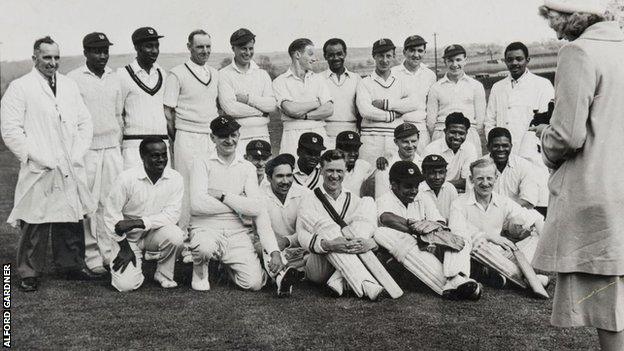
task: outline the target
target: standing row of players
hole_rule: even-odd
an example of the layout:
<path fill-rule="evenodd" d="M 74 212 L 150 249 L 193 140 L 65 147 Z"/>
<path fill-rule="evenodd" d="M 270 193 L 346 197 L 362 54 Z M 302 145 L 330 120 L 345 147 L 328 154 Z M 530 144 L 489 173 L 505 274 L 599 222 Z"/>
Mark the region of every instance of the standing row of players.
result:
<path fill-rule="evenodd" d="M 74 181 L 70 184 L 56 184 L 50 190 L 34 186 L 42 179 L 26 173 L 18 184 L 14 209 L 8 222 L 21 222 L 27 240 L 41 231 L 67 228 L 50 224 L 80 222 L 87 210 L 97 208 L 97 213 L 85 220 L 86 270 L 71 262 L 81 262 L 79 258 L 56 263 L 73 275 L 100 273 L 110 264 L 110 245 L 100 245 L 108 238 L 103 204 L 120 170 L 141 166 L 140 142 L 151 137 L 174 141 L 174 167 L 184 179 L 180 227 L 187 232 L 190 215 L 190 176 L 194 159 L 214 153 L 215 143 L 209 129 L 211 121 L 219 121 L 219 109 L 241 124 L 239 154 L 254 139 L 269 141 L 267 114 L 279 108 L 284 127 L 280 149 L 301 156 L 305 151 L 296 148 L 303 132 L 315 132 L 317 140 L 331 141 L 342 131 L 361 131 L 363 161 L 376 164 L 377 172 L 371 167 L 357 167 L 364 179 L 375 173 L 375 194 L 390 188 L 387 164 L 399 160 L 409 160 L 419 164 L 420 154 L 438 154 L 449 164 L 450 182 L 460 191 L 464 190 L 470 162 L 479 156 L 481 148 L 478 133 L 483 127 L 486 112 L 483 86 L 463 72 L 467 54 L 459 44 L 447 47 L 443 56 L 449 70 L 444 78 L 435 83 L 435 74 L 421 62 L 426 49 L 426 42 L 419 36 L 409 36 L 404 43 L 405 62 L 392 69 L 396 46 L 388 39 L 380 39 L 372 45 L 376 69 L 372 75 L 363 79 L 344 68 L 347 46 L 341 39 L 330 39 L 322 48 L 330 69 L 315 75 L 311 69 L 315 60 L 312 41 L 297 38 L 288 48 L 292 66 L 274 81 L 252 61 L 255 37 L 247 28 L 238 30 L 229 38 L 235 55 L 232 64 L 218 71 L 206 65 L 211 47 L 211 36 L 200 30 L 192 32 L 188 37 L 189 61 L 174 68 L 167 74 L 156 64 L 161 36 L 153 28 L 143 27 L 131 35 L 137 54 L 136 60 L 114 73 L 106 66 L 111 43 L 103 33 L 91 33 L 84 38 L 86 65 L 70 73 L 77 86 L 58 73 L 59 47 L 50 37 L 36 41 L 34 47 L 35 69 L 11 85 L 3 99 L 2 130 L 6 145 L 35 171 L 54 170 Z M 536 144 L 526 132 L 533 113 L 544 111 L 552 95 L 550 83 L 527 71 L 528 51 L 521 43 L 514 43 L 504 52 L 512 75 L 493 88 L 487 115 L 491 125 L 509 126 L 504 143 L 491 156 L 500 158 L 498 172 L 514 179 L 500 187 L 524 190 L 516 196 L 528 208 L 539 204 L 531 165 L 513 155 L 508 161 L 503 155 L 523 148 L 511 148 L 512 135 L 516 134 L 528 151 L 521 154 L 535 162 Z M 41 266 L 31 256 L 41 255 L 36 244 L 29 248 L 20 246 L 18 261 L 24 265 L 19 271 L 27 286 L 35 287 Z M 40 121 L 37 109 L 71 122 L 70 148 L 59 144 L 66 137 L 52 121 Z M 300 183 L 319 182 L 320 169 L 298 161 L 293 174 Z M 49 210 L 60 202 L 50 199 L 49 190 L 65 202 L 67 193 L 74 193 L 69 204 L 57 210 Z M 41 93 L 24 98 L 28 84 L 40 82 Z M 396 138 L 397 130 L 408 134 L 409 138 Z M 50 150 L 64 150 L 66 154 L 48 155 Z M 41 150 L 23 152 L 34 144 Z M 30 107 L 28 99 L 35 99 L 35 108 Z M 38 144 L 31 140 L 38 138 L 45 142 Z M 76 90 L 82 95 L 73 101 Z M 28 226 L 23 224 L 45 224 L 41 226 Z"/>

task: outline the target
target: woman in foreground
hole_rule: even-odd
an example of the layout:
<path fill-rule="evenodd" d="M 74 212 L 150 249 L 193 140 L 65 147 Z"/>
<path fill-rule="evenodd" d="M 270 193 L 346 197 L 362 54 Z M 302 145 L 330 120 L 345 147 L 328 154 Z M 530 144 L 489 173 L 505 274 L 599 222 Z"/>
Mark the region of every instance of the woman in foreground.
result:
<path fill-rule="evenodd" d="M 610 16 L 599 0 L 546 0 L 539 10 L 559 38 L 570 41 L 559 52 L 555 86 L 555 107 L 549 126 L 543 125 L 533 128 L 541 139 L 544 162 L 553 171 L 548 183 L 551 194 L 544 234 L 538 246 L 533 263 L 536 268 L 557 273 L 557 279 L 551 324 L 562 327 L 588 326 L 597 328 L 600 345 L 603 350 L 624 350 L 624 282 L 621 278 L 624 274 L 624 186 L 622 179 L 624 172 L 624 67 L 621 63 L 624 56 L 624 35 L 616 22 L 610 20 Z"/>

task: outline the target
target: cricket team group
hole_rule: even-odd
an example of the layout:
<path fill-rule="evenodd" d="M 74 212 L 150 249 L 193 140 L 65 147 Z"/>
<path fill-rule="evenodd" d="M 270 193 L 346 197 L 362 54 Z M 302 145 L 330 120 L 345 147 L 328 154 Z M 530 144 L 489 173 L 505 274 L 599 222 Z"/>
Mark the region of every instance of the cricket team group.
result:
<path fill-rule="evenodd" d="M 233 62 L 219 70 L 206 64 L 211 52 L 211 35 L 200 29 L 188 34 L 189 59 L 167 72 L 157 64 L 160 34 L 153 27 L 140 27 L 131 35 L 137 58 L 114 72 L 107 65 L 111 43 L 105 33 L 88 33 L 83 40 L 85 64 L 65 75 L 58 73 L 59 45 L 47 36 L 34 42 L 33 71 L 11 82 L 1 102 L 1 129 L 4 142 L 21 163 L 10 222 L 22 230 L 16 265 L 22 291 L 36 291 L 46 267 L 47 242 L 51 237 L 54 266 L 68 280 L 110 278 L 113 287 L 122 292 L 136 290 L 144 283 L 142 260 L 158 261 L 153 278 L 163 288 L 176 288 L 175 264 L 192 264 L 191 288 L 198 291 L 210 291 L 210 260 L 216 261 L 231 281 L 241 289 L 255 291 L 273 283 L 279 296 L 288 296 L 302 279 L 325 286 L 337 297 L 349 290 L 359 297 L 375 300 L 386 294 L 396 298 L 403 292 L 394 279 L 404 269 L 445 299 L 479 300 L 484 284 L 499 289 L 509 283 L 525 288 L 529 287 L 514 255 L 519 250 L 530 262 L 544 223 L 548 198 L 547 181 L 549 175 L 530 125 L 546 122 L 550 101 L 555 97 L 552 83 L 526 69 L 530 59 L 527 47 L 518 41 L 508 45 L 503 54 L 510 74 L 494 84 L 487 102 L 483 84 L 464 73 L 468 52 L 459 44 L 444 48 L 445 75 L 440 79 L 423 62 L 428 43 L 419 35 L 407 36 L 402 46 L 404 61 L 395 66 L 397 49 L 391 39 L 379 39 L 372 44 L 375 71 L 363 78 L 345 67 L 349 47 L 339 37 L 327 40 L 321 50 L 329 68 L 316 74 L 312 69 L 317 60 L 313 42 L 301 37 L 289 45 L 290 68 L 273 80 L 253 60 L 256 35 L 241 27 L 230 36 Z M 271 113 L 278 113 L 283 127 L 278 155 L 272 154 L 268 124 Z M 549 283 L 546 275 L 536 275 L 543 287 Z M 481 141 L 485 139 L 487 152 L 484 156 Z"/>

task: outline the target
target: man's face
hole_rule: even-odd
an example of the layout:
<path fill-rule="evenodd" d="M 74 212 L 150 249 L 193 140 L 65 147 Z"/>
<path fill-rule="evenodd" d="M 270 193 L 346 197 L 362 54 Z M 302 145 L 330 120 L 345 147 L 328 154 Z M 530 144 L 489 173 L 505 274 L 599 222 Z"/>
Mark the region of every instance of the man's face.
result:
<path fill-rule="evenodd" d="M 453 151 L 457 151 L 464 142 L 466 138 L 467 132 L 466 127 L 462 124 L 450 124 L 445 130 L 445 139 L 448 147 Z"/>
<path fill-rule="evenodd" d="M 254 55 L 254 51 L 255 39 L 241 46 L 231 46 L 234 53 L 234 58 L 236 62 L 246 65 L 250 63 Z"/>
<path fill-rule="evenodd" d="M 345 161 L 346 169 L 348 170 L 352 170 L 355 166 L 356 161 L 359 157 L 359 147 L 349 147 L 347 148 L 340 148 L 339 150 L 343 152 L 345 155 Z"/>
<path fill-rule="evenodd" d="M 448 73 L 452 75 L 458 75 L 462 73 L 463 73 L 463 69 L 466 63 L 466 55 L 464 54 L 460 54 L 447 58 L 444 59 L 444 62 L 448 70 Z"/>
<path fill-rule="evenodd" d="M 317 60 L 314 51 L 314 47 L 311 45 L 307 45 L 302 51 L 298 52 L 295 54 L 298 61 L 301 66 L 305 71 L 309 71 L 312 70 L 313 65 Z"/>
<path fill-rule="evenodd" d="M 59 67 L 60 53 L 58 45 L 55 43 L 51 44 L 41 43 L 39 49 L 36 49 L 32 57 L 35 64 L 36 69 L 42 74 L 48 78 L 52 78 Z"/>
<path fill-rule="evenodd" d="M 104 46 L 106 47 L 88 48 L 84 49 L 84 54 L 86 58 L 87 65 L 94 68 L 99 71 L 103 71 L 109 59 L 109 46 Z"/>
<path fill-rule="evenodd" d="M 430 168 L 424 169 L 423 172 L 425 180 L 431 189 L 435 191 L 440 189 L 445 181 L 447 172 L 446 166 L 439 166 L 441 167 Z"/>
<path fill-rule="evenodd" d="M 491 165 L 492 166 L 480 167 L 474 168 L 470 177 L 470 181 L 473 185 L 475 193 L 478 197 L 489 197 L 493 191 L 493 187 L 497 177 L 495 166 Z"/>
<path fill-rule="evenodd" d="M 488 150 L 492 159 L 497 163 L 507 164 L 510 154 L 512 148 L 512 144 L 509 138 L 505 136 L 500 136 L 492 139 L 488 144 Z"/>
<path fill-rule="evenodd" d="M 148 173 L 162 173 L 166 166 L 168 161 L 167 148 L 166 144 L 163 142 L 158 143 L 151 143 L 146 146 L 145 151 L 141 158 L 143 162 L 144 168 Z"/>
<path fill-rule="evenodd" d="M 264 174 L 265 170 L 265 166 L 270 156 L 266 156 L 254 155 L 246 154 L 244 158 L 253 164 L 256 168 L 257 174 Z"/>
<path fill-rule="evenodd" d="M 394 141 L 397 146 L 399 150 L 399 155 L 405 158 L 409 158 L 413 157 L 416 152 L 418 141 L 418 134 L 413 135 L 399 139 L 394 139 Z"/>
<path fill-rule="evenodd" d="M 505 62 L 509 71 L 514 78 L 518 78 L 525 72 L 528 62 L 529 64 L 530 59 L 525 56 L 523 50 L 509 50 L 505 55 Z"/>
<path fill-rule="evenodd" d="M 331 71 L 340 71 L 344 68 L 344 64 L 346 56 L 346 54 L 341 44 L 335 44 L 327 46 L 324 56 L 328 63 L 328 65 Z"/>
<path fill-rule="evenodd" d="M 297 152 L 299 159 L 299 163 L 303 165 L 310 170 L 314 169 L 318 165 L 320 161 L 320 151 L 316 151 L 301 147 L 300 147 Z"/>
<path fill-rule="evenodd" d="M 209 35 L 201 34 L 194 35 L 191 43 L 187 43 L 187 47 L 190 53 L 192 61 L 199 65 L 204 65 L 208 61 L 211 51 L 211 39 Z"/>
<path fill-rule="evenodd" d="M 149 64 L 154 64 L 158 58 L 159 52 L 159 42 L 156 38 L 155 40 L 146 41 L 135 45 L 135 49 L 137 53 L 137 57 L 140 61 L 145 62 Z"/>
<path fill-rule="evenodd" d="M 411 46 L 402 50 L 406 61 L 411 67 L 417 67 L 421 63 L 424 56 L 426 52 L 426 45 L 419 45 L 417 46 Z"/>
<path fill-rule="evenodd" d="M 395 55 L 395 50 L 394 49 L 381 53 L 377 53 L 372 56 L 375 62 L 377 71 L 384 73 L 388 72 L 391 68 L 394 61 Z"/>
<path fill-rule="evenodd" d="M 401 202 L 405 203 L 409 203 L 413 202 L 415 198 L 418 193 L 418 183 L 414 182 L 397 181 L 393 181 L 391 184 L 391 188 L 393 192 Z"/>
<path fill-rule="evenodd" d="M 240 135 L 239 130 L 233 132 L 226 136 L 217 136 L 211 133 L 211 139 L 215 145 L 215 148 L 218 154 L 223 156 L 227 156 L 231 155 L 235 153 L 238 142 Z"/>
<path fill-rule="evenodd" d="M 346 171 L 346 164 L 344 160 L 340 159 L 325 163 L 322 169 L 322 173 L 324 181 L 324 186 L 327 191 L 336 191 L 341 189 L 342 182 Z"/>
<path fill-rule="evenodd" d="M 269 181 L 270 182 L 272 191 L 277 195 L 286 195 L 291 187 L 293 182 L 293 171 L 290 165 L 286 164 L 282 164 L 274 168 L 273 173 Z"/>

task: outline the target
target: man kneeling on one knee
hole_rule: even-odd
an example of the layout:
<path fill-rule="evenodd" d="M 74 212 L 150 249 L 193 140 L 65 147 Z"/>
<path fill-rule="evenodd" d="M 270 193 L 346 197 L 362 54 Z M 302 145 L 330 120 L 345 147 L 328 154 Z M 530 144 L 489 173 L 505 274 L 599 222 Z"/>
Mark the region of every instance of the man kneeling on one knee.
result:
<path fill-rule="evenodd" d="M 112 284 L 119 291 L 129 291 L 138 289 L 144 281 L 141 262 L 144 250 L 146 260 L 158 260 L 158 265 L 153 278 L 164 288 L 173 288 L 178 285 L 174 280 L 174 267 L 176 258 L 182 249 L 183 233 L 176 224 L 179 220 L 184 187 L 181 175 L 170 168 L 166 168 L 168 160 L 167 153 L 167 146 L 162 139 L 155 137 L 147 137 L 141 143 L 139 149 L 143 165 L 128 169 L 120 174 L 114 183 L 104 206 L 104 216 L 107 232 L 118 244 L 113 247 L 110 256 Z"/>
<path fill-rule="evenodd" d="M 225 265 L 232 281 L 241 289 L 257 291 L 262 288 L 267 279 L 251 239 L 254 230 L 252 221 L 247 220 L 250 216 L 254 221 L 261 215 L 268 216 L 262 205 L 261 193 L 259 189 L 256 167 L 237 153 L 236 149 L 240 135 L 239 131 L 240 125 L 232 117 L 219 117 L 211 122 L 211 138 L 215 145 L 215 151 L 206 157 L 195 159 L 190 179 L 191 231 L 191 247 L 194 263 L 191 287 L 195 290 L 204 291 L 209 290 L 208 265 L 210 259 L 219 260 Z M 270 256 L 268 266 L 270 271 L 277 274 L 284 266 L 273 231 L 258 231 L 262 247 Z"/>
<path fill-rule="evenodd" d="M 470 165 L 470 179 L 473 189 L 463 194 L 451 204 L 449 226 L 453 232 L 461 235 L 467 240 L 471 242 L 472 248 L 471 256 L 475 259 L 473 271 L 476 278 L 493 287 L 502 288 L 508 279 L 521 286 L 526 286 L 520 269 L 516 262 L 513 251 L 520 250 L 530 263 L 533 258 L 538 240 L 538 236 L 542 231 L 544 221 L 543 216 L 536 211 L 524 208 L 511 199 L 493 192 L 497 177 L 496 165 L 491 158 L 477 160 Z M 544 287 L 548 284 L 548 278 L 544 275 L 537 275 Z"/>
<path fill-rule="evenodd" d="M 377 209 L 380 226 L 377 230 L 374 237 L 377 243 L 386 249 L 415 276 L 438 294 L 453 299 L 479 299 L 481 292 L 480 285 L 470 278 L 469 246 L 461 237 L 448 233 L 444 226 L 445 220 L 439 212 L 436 205 L 430 198 L 418 195 L 418 186 L 424 179 L 416 164 L 410 161 L 398 161 L 390 168 L 389 175 L 391 190 L 380 197 L 377 201 Z M 442 256 L 442 263 L 432 251 Z M 445 246 L 450 238 L 450 246 Z"/>

